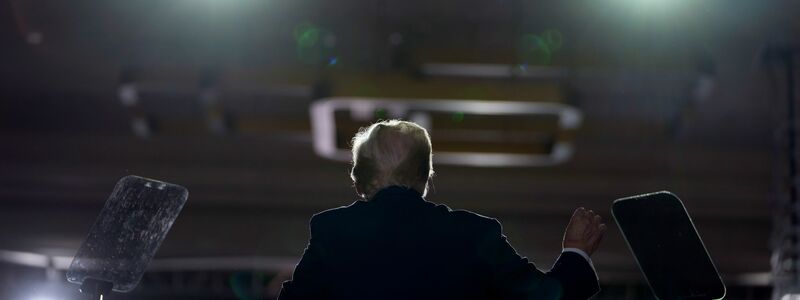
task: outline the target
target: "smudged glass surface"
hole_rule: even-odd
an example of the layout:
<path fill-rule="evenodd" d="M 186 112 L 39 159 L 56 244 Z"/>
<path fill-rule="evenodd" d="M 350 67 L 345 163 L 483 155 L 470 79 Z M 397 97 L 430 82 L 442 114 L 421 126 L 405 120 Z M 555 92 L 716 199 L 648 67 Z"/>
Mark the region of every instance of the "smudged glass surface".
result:
<path fill-rule="evenodd" d="M 114 291 L 125 292 L 133 290 L 140 280 L 149 263 L 177 217 L 188 197 L 188 191 L 181 186 L 136 176 L 126 176 L 118 182 L 93 226 L 86 240 L 81 246 L 71 264 L 67 274 L 68 281 L 79 284 L 88 278 L 112 282 Z"/>

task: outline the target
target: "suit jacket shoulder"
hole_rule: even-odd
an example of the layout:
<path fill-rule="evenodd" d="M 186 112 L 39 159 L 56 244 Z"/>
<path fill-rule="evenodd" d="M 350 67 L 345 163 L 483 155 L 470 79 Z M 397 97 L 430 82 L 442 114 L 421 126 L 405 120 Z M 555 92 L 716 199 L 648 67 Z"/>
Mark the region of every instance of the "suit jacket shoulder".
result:
<path fill-rule="evenodd" d="M 466 227 L 465 229 L 476 233 L 494 235 L 498 235 L 502 233 L 502 228 L 501 224 L 497 219 L 466 210 L 452 210 L 450 212 L 454 221 Z"/>
<path fill-rule="evenodd" d="M 310 224 L 311 234 L 314 235 L 318 233 L 323 233 L 340 224 L 348 222 L 361 213 L 366 203 L 365 201 L 357 200 L 349 205 L 328 209 L 315 214 L 311 217 Z"/>

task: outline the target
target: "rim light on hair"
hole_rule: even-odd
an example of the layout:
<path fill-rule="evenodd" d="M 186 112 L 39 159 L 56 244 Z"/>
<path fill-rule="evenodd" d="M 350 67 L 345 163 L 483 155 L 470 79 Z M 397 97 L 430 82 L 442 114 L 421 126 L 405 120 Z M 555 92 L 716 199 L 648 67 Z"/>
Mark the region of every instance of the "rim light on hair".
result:
<path fill-rule="evenodd" d="M 432 160 L 432 148 L 429 134 L 424 128 L 413 122 L 397 120 L 385 120 L 373 124 L 360 130 L 354 137 L 352 141 L 353 166 L 351 172 L 351 177 L 357 192 L 361 197 L 370 198 L 378 191 L 389 186 L 401 186 L 416 190 L 425 196 L 427 192 L 428 182 L 433 173 Z"/>

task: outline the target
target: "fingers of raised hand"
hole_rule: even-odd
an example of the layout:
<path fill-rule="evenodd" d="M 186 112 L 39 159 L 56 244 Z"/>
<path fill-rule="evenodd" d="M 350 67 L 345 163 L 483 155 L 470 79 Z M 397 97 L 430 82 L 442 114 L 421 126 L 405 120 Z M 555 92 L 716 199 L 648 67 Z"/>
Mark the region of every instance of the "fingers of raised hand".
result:
<path fill-rule="evenodd" d="M 579 207 L 574 211 L 573 215 L 573 219 L 575 217 L 583 216 L 586 212 L 584 207 Z"/>
<path fill-rule="evenodd" d="M 603 223 L 602 217 L 598 215 L 595 215 L 593 219 L 594 219 L 595 227 L 596 228 L 593 240 L 593 249 L 597 249 L 599 245 L 602 240 L 607 229 L 607 227 L 605 223 Z"/>

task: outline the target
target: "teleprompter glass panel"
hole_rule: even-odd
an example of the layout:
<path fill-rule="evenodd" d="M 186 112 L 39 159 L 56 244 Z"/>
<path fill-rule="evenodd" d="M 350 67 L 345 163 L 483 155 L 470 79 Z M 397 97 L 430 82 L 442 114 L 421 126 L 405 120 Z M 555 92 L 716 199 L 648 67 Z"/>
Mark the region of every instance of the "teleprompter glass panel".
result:
<path fill-rule="evenodd" d="M 113 290 L 119 292 L 128 292 L 136 287 L 148 265 L 187 200 L 188 192 L 185 188 L 177 185 L 136 176 L 126 176 L 117 183 L 100 214 L 91 228 L 87 239 L 80 247 L 67 272 L 67 278 L 69 282 L 80 284 L 88 278 L 113 283 Z"/>
<path fill-rule="evenodd" d="M 614 217 L 638 263 L 656 297 L 662 300 L 685 299 L 722 299 L 725 294 L 725 287 L 689 215 L 680 199 L 672 193 L 663 191 L 654 193 L 619 199 L 614 202 L 612 210 Z"/>

